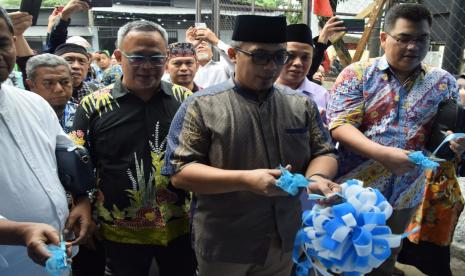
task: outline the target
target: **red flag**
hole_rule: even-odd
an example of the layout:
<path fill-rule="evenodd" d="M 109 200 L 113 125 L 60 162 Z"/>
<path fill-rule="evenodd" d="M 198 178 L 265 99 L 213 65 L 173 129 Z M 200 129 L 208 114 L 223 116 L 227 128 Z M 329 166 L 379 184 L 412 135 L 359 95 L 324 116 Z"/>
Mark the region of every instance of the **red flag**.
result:
<path fill-rule="evenodd" d="M 313 5 L 313 13 L 320 16 L 331 17 L 333 16 L 333 13 L 329 0 L 314 0 Z"/>

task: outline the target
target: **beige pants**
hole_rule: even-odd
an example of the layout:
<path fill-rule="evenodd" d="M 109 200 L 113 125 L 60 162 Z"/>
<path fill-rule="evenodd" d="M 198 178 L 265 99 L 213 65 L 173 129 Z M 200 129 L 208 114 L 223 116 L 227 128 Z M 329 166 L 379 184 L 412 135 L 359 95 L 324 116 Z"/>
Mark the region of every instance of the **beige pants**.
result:
<path fill-rule="evenodd" d="M 393 234 L 402 234 L 410 223 L 418 207 L 419 206 L 414 207 L 400 210 L 395 210 L 387 222 L 387 224 L 391 229 Z M 400 247 L 391 249 L 392 252 L 390 257 L 379 267 L 375 269 L 367 275 L 372 276 L 390 276 L 392 275 L 397 258 L 398 254 L 402 247 L 401 243 Z"/>
<path fill-rule="evenodd" d="M 282 253 L 280 243 L 277 239 L 273 239 L 270 246 L 264 266 L 252 264 L 242 264 L 218 262 L 212 262 L 204 260 L 198 254 L 197 256 L 199 276 L 289 276 L 293 265 L 292 256 L 292 252 Z"/>

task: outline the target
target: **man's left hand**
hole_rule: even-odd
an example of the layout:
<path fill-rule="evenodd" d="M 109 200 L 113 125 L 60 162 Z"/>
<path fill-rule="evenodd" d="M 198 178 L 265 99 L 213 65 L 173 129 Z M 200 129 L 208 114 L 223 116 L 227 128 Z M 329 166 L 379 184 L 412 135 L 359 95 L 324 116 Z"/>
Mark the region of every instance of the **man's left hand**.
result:
<path fill-rule="evenodd" d="M 341 192 L 341 188 L 339 184 L 335 183 L 330 180 L 318 175 L 313 175 L 310 179 L 315 181 L 311 182 L 307 188 L 308 193 L 310 193 L 321 194 L 332 199 L 328 200 L 324 200 L 319 203 L 326 204 L 332 204 L 333 197 L 330 196 L 336 193 Z"/>
<path fill-rule="evenodd" d="M 92 222 L 91 215 L 91 205 L 89 199 L 86 197 L 81 197 L 76 201 L 76 205 L 71 209 L 70 214 L 66 223 L 65 229 L 68 231 L 73 231 L 76 237 L 72 242 L 73 245 L 83 243 L 89 236 L 89 229 Z"/>
<path fill-rule="evenodd" d="M 450 141 L 450 149 L 458 156 L 462 156 L 465 150 L 465 138 L 460 138 Z M 453 132 L 451 131 L 446 132 L 450 135 L 451 134 L 453 134 Z"/>
<path fill-rule="evenodd" d="M 208 28 L 200 28 L 196 30 L 196 39 L 202 41 L 206 41 L 215 46 L 218 44 L 219 40 L 215 33 L 211 30 Z"/>

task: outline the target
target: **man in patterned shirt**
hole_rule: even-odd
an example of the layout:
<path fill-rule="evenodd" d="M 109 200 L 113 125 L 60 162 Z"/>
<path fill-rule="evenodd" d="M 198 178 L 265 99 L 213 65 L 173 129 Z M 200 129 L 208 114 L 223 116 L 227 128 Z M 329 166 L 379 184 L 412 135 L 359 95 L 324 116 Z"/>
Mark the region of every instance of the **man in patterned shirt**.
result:
<path fill-rule="evenodd" d="M 72 98 L 73 102 L 78 103 L 87 95 L 94 91 L 98 90 L 100 87 L 90 82 L 85 81 L 89 69 L 90 63 L 90 56 L 85 48 L 79 45 L 71 43 L 66 43 L 57 47 L 54 54 L 62 57 L 66 60 L 71 67 L 71 72 L 73 83 L 73 91 Z"/>
<path fill-rule="evenodd" d="M 147 21 L 134 21 L 122 26 L 118 32 L 116 58 L 121 62 L 123 77 L 112 85 L 86 96 L 81 102 L 76 114 L 71 136 L 76 142 L 88 148 L 99 178 L 98 184 L 100 192 L 96 205 L 97 213 L 106 254 L 106 275 L 124 275 L 147 276 L 154 258 L 158 265 L 160 275 L 194 275 L 194 258 L 188 233 L 189 225 L 186 202 L 188 197 L 187 193 L 172 186 L 167 177 L 161 175 L 167 135 L 171 121 L 182 101 L 192 93 L 187 89 L 161 81 L 166 61 L 168 34 L 160 25 Z"/>
<path fill-rule="evenodd" d="M 422 169 L 410 161 L 407 155 L 409 151 L 423 150 L 430 133 L 432 120 L 441 101 L 450 98 L 457 99 L 457 87 L 455 79 L 447 72 L 441 69 L 429 67 L 422 63 L 429 45 L 432 19 L 430 12 L 420 4 L 396 5 L 387 12 L 385 20 L 385 29 L 380 36 L 385 55 L 365 62 L 357 62 L 344 69 L 338 77 L 331 93 L 328 108 L 329 128 L 334 139 L 340 142 L 340 156 L 339 181 L 354 178 L 364 181 L 365 185 L 378 188 L 394 207 L 394 211 L 388 223 L 395 234 L 403 233 L 422 199 L 425 180 Z M 397 250 L 393 250 L 391 257 L 372 273 L 376 275 L 391 275 L 397 255 Z M 460 156 L 464 150 L 465 142 L 462 138 L 451 142 L 451 148 Z"/>
<path fill-rule="evenodd" d="M 72 86 L 71 71 L 67 61 L 58 56 L 50 54 L 41 54 L 33 57 L 29 59 L 26 65 L 27 78 L 26 81 L 31 91 L 36 93 L 43 97 L 52 107 L 56 113 L 62 127 L 66 134 L 69 132 L 72 126 L 77 105 L 77 104 L 70 101 L 73 91 Z"/>

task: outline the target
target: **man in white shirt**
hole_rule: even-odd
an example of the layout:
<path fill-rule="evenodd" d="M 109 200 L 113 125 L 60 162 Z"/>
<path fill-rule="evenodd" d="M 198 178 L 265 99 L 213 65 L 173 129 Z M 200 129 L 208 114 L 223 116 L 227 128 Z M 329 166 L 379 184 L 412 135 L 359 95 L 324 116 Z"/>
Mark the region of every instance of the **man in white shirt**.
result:
<path fill-rule="evenodd" d="M 190 27 L 186 32 L 186 41 L 192 43 L 196 49 L 196 53 L 197 59 L 200 65 L 193 81 L 202 88 L 206 88 L 223 82 L 229 79 L 233 75 L 234 67 L 228 56 L 228 49 L 231 47 L 222 41 L 208 28 Z M 215 61 L 212 59 L 213 55 L 212 47 L 215 47 L 218 51 L 220 55 L 220 61 Z"/>
<path fill-rule="evenodd" d="M 50 244 L 60 244 L 60 233 L 64 232 L 65 228 L 69 231 L 76 230 L 77 238 L 74 242 L 79 242 L 87 235 L 87 231 L 90 220 L 90 205 L 88 199 L 80 199 L 69 215 L 65 192 L 58 178 L 55 154 L 55 149 L 73 146 L 73 142 L 66 136 L 58 122 L 56 114 L 47 102 L 38 95 L 24 90 L 1 84 L 0 89 L 0 145 L 2 156 L 0 163 L 0 182 L 3 190 L 0 196 L 0 251 L 0 275 L 4 276 L 15 275 L 49 275 L 42 266 L 51 254 L 47 251 L 45 245 Z M 14 46 L 13 25 L 4 9 L 0 6 L 0 83 L 5 82 L 15 63 L 16 54 Z"/>

